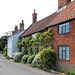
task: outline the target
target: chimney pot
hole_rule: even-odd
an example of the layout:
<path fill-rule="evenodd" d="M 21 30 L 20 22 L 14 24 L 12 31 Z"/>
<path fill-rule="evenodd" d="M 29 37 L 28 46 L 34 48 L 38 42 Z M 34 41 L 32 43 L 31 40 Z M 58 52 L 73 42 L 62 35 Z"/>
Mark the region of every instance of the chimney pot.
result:
<path fill-rule="evenodd" d="M 20 22 L 20 32 L 23 31 L 24 31 L 24 21 L 23 19 L 21 24 Z"/>
<path fill-rule="evenodd" d="M 18 29 L 18 25 L 15 25 L 15 33 Z"/>

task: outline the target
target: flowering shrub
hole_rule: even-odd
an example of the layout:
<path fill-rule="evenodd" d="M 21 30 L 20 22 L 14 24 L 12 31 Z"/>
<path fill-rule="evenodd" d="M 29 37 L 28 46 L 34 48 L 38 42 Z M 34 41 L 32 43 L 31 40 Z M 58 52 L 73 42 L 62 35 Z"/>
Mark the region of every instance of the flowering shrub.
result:
<path fill-rule="evenodd" d="M 40 67 L 40 54 L 37 54 L 32 62 L 32 66 L 35 67 Z"/>
<path fill-rule="evenodd" d="M 43 68 L 49 69 L 53 69 L 51 68 L 55 67 L 56 59 L 55 51 L 53 49 L 47 48 L 45 49 L 43 49 L 40 53 L 40 60 Z"/>
<path fill-rule="evenodd" d="M 22 58 L 22 53 L 20 52 L 15 52 L 15 54 L 14 52 L 12 56 L 14 61 L 16 62 L 20 62 Z"/>
<path fill-rule="evenodd" d="M 26 63 L 29 57 L 28 55 L 24 55 L 22 58 L 23 63 Z"/>
<path fill-rule="evenodd" d="M 34 55 L 30 55 L 32 56 L 29 56 L 28 61 L 27 59 L 28 64 L 31 64 L 35 56 Z"/>

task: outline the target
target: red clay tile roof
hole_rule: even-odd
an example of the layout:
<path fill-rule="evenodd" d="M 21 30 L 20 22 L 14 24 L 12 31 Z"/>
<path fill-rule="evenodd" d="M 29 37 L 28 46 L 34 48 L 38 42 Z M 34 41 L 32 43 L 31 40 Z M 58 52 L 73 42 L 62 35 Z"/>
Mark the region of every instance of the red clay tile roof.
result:
<path fill-rule="evenodd" d="M 68 6 L 59 13 L 56 12 L 49 16 L 37 22 L 36 23 L 36 24 L 30 26 L 20 37 L 26 36 L 34 33 L 38 31 L 40 31 L 44 29 L 46 29 L 46 27 L 50 26 L 63 21 L 68 20 L 72 18 L 75 18 L 75 1 L 71 1 L 73 2 L 70 2 Z"/>
<path fill-rule="evenodd" d="M 40 31 L 47 28 L 45 27 L 51 23 L 49 22 L 53 22 L 51 21 L 56 17 L 58 13 L 56 12 L 51 15 L 37 22 L 36 23 L 36 24 L 30 26 L 20 37 L 26 36 L 34 33 L 38 31 Z"/>
<path fill-rule="evenodd" d="M 66 20 L 68 20 L 72 18 L 75 18 L 75 1 L 71 1 L 73 2 L 70 2 L 68 6 L 59 13 L 55 18 L 48 26 L 54 25 L 54 24 L 65 21 Z"/>

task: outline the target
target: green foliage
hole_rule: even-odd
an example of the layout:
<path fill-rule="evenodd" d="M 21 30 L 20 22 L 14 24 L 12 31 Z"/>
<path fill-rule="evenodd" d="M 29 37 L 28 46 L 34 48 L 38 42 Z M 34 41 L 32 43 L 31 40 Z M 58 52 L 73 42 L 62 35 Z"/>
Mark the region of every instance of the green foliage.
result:
<path fill-rule="evenodd" d="M 0 51 L 4 51 L 4 48 L 7 43 L 7 38 L 10 36 L 1 36 L 0 39 Z"/>
<path fill-rule="evenodd" d="M 4 52 L 3 55 L 4 56 L 6 57 L 7 56 L 7 52 Z"/>
<path fill-rule="evenodd" d="M 7 56 L 6 57 L 7 59 L 11 59 Z"/>
<path fill-rule="evenodd" d="M 7 47 L 5 47 L 4 50 L 3 56 L 5 56 L 6 58 L 7 54 Z"/>
<path fill-rule="evenodd" d="M 55 53 L 53 49 L 47 48 L 48 49 L 43 49 L 40 53 L 40 59 L 42 66 L 43 67 L 47 69 L 52 69 L 53 66 L 54 68 L 56 61 L 56 57 Z"/>
<path fill-rule="evenodd" d="M 26 63 L 29 57 L 28 55 L 24 55 L 22 58 L 23 63 Z"/>
<path fill-rule="evenodd" d="M 70 75 L 75 75 L 75 73 L 74 72 L 70 72 Z"/>
<path fill-rule="evenodd" d="M 17 45 L 16 46 L 19 50 L 20 53 L 22 45 L 21 43 L 21 40 L 19 38 L 16 43 Z"/>
<path fill-rule="evenodd" d="M 16 62 L 20 62 L 22 58 L 22 53 L 20 52 L 15 52 L 15 54 L 14 52 L 12 56 L 14 61 Z"/>
<path fill-rule="evenodd" d="M 31 47 L 28 49 L 28 54 L 31 55 L 33 54 L 33 51 Z"/>
<path fill-rule="evenodd" d="M 24 40 L 23 38 L 21 42 L 22 46 L 23 48 L 24 46 L 23 53 L 24 54 L 26 54 L 24 55 L 28 54 L 28 50 L 30 45 L 29 46 L 30 37 L 26 37 Z"/>
<path fill-rule="evenodd" d="M 30 55 L 32 56 L 29 56 L 28 61 L 27 59 L 28 64 L 31 64 L 35 56 L 34 55 Z"/>
<path fill-rule="evenodd" d="M 61 70 L 60 72 L 65 73 L 65 70 Z"/>
<path fill-rule="evenodd" d="M 27 46 L 29 46 L 30 37 L 27 37 L 21 41 L 23 47 L 27 48 Z"/>
<path fill-rule="evenodd" d="M 24 55 L 28 54 L 28 52 L 25 47 L 22 51 L 23 56 Z"/>
<path fill-rule="evenodd" d="M 51 41 L 51 36 L 53 36 L 52 30 L 50 29 L 51 30 L 47 30 L 43 33 L 40 33 L 40 32 L 36 34 L 36 38 L 32 38 L 29 43 L 31 46 L 29 46 L 33 49 L 31 50 L 34 51 L 34 56 L 36 54 L 44 48 L 50 47 L 51 46 L 50 39 Z"/>
<path fill-rule="evenodd" d="M 70 73 L 70 71 L 67 71 L 66 74 L 69 75 Z"/>
<path fill-rule="evenodd" d="M 32 66 L 35 67 L 40 67 L 41 65 L 40 58 L 40 54 L 37 54 L 32 62 Z"/>
<path fill-rule="evenodd" d="M 60 72 L 60 69 L 55 70 L 58 72 Z"/>

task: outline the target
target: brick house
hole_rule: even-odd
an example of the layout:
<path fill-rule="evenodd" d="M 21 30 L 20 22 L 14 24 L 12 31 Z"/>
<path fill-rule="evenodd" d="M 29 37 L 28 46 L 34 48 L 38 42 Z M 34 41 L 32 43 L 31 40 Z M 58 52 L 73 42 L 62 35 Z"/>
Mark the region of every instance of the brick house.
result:
<path fill-rule="evenodd" d="M 20 37 L 21 38 L 29 36 L 35 37 L 35 34 L 38 32 L 42 32 L 48 29 L 52 29 L 52 31 L 54 34 L 54 39 L 52 41 L 53 45 L 53 49 L 55 50 L 58 60 L 57 61 L 57 65 L 56 65 L 58 69 L 62 69 L 69 70 L 73 72 L 75 72 L 75 0 L 71 2 L 71 0 L 58 0 L 58 11 L 57 11 L 51 15 L 37 22 L 37 13 L 35 13 L 35 9 L 33 15 L 32 13 L 33 21 L 32 23 L 28 28 Z"/>

